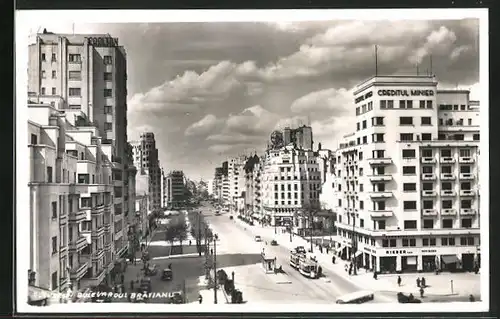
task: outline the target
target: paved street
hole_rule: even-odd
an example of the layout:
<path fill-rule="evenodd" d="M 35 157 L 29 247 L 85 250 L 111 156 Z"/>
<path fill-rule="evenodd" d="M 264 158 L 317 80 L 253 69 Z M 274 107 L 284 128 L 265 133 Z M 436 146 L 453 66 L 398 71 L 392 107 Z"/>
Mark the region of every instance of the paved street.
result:
<path fill-rule="evenodd" d="M 282 302 L 332 303 L 341 295 L 361 290 L 361 289 L 344 278 L 335 274 L 326 273 L 331 282 L 322 279 L 312 280 L 304 277 L 289 266 L 289 249 L 282 246 L 266 246 L 264 242 L 260 243 L 255 242 L 253 233 L 242 225 L 229 219 L 229 214 L 223 214 L 219 216 L 215 216 L 210 206 L 204 205 L 201 210 L 214 231 L 219 235 L 222 251 L 218 252 L 218 266 L 223 268 L 229 273 L 234 269 L 236 287 L 243 291 L 244 299 L 250 302 Z M 265 273 L 260 262 L 260 253 L 264 247 L 267 253 L 276 256 L 278 265 L 282 265 L 290 280 L 291 284 L 276 284 L 273 279 L 274 275 Z M 386 296 L 377 296 L 373 302 L 386 302 L 390 300 Z"/>

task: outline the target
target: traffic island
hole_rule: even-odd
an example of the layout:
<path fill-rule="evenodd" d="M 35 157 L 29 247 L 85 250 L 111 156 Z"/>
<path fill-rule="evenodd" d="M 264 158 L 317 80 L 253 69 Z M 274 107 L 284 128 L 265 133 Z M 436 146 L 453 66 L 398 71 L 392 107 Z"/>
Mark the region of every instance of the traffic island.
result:
<path fill-rule="evenodd" d="M 283 273 L 279 273 L 275 274 L 270 274 L 270 277 L 271 275 L 273 281 L 277 284 L 290 284 L 292 283 L 288 276 L 289 275 L 287 275 Z"/>

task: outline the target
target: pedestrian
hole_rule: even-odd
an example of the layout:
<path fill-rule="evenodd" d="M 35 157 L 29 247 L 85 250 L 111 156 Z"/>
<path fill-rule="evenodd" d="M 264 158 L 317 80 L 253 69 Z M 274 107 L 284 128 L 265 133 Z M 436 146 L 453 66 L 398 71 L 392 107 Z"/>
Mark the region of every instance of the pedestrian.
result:
<path fill-rule="evenodd" d="M 192 244 L 192 241 L 190 239 L 189 241 L 189 246 L 193 245 Z"/>
<path fill-rule="evenodd" d="M 402 280 L 400 276 L 398 276 L 397 281 L 398 286 L 402 286 L 401 285 Z"/>
<path fill-rule="evenodd" d="M 421 282 L 420 278 L 418 278 L 416 279 L 417 287 L 420 287 L 421 286 Z"/>
<path fill-rule="evenodd" d="M 130 290 L 133 291 L 134 289 L 134 280 L 131 280 L 130 283 Z"/>
<path fill-rule="evenodd" d="M 422 277 L 421 282 L 421 286 L 425 288 L 426 288 L 426 281 L 424 277 Z"/>
<path fill-rule="evenodd" d="M 376 281 L 378 276 L 377 274 L 377 271 L 374 271 L 373 276 L 373 277 Z"/>
<path fill-rule="evenodd" d="M 199 294 L 198 298 L 199 304 L 201 304 L 203 299 L 201 294 Z"/>
<path fill-rule="evenodd" d="M 424 289 L 422 286 L 420 289 L 420 295 L 422 299 L 424 296 Z"/>
<path fill-rule="evenodd" d="M 471 302 L 475 302 L 475 297 L 471 294 L 470 293 L 469 300 Z"/>
<path fill-rule="evenodd" d="M 125 278 L 125 277 L 123 273 L 121 275 L 121 283 L 123 286 Z"/>
<path fill-rule="evenodd" d="M 131 294 L 133 293 L 127 293 L 127 296 L 128 302 L 131 302 Z"/>
<path fill-rule="evenodd" d="M 213 248 L 210 249 L 211 255 L 213 255 Z"/>
<path fill-rule="evenodd" d="M 330 250 L 328 246 L 326 248 L 326 253 L 329 254 L 329 250 Z"/>

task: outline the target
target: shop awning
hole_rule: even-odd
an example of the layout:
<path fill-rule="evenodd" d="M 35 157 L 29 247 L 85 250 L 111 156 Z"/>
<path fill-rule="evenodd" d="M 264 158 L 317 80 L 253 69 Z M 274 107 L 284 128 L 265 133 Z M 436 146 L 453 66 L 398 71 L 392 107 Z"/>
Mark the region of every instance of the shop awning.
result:
<path fill-rule="evenodd" d="M 356 251 L 356 254 L 355 252 L 354 257 L 358 257 L 362 255 L 362 251 L 358 251 L 360 250 Z"/>
<path fill-rule="evenodd" d="M 445 255 L 441 257 L 443 263 L 447 264 L 451 264 L 459 262 L 459 260 L 457 256 L 455 255 Z"/>

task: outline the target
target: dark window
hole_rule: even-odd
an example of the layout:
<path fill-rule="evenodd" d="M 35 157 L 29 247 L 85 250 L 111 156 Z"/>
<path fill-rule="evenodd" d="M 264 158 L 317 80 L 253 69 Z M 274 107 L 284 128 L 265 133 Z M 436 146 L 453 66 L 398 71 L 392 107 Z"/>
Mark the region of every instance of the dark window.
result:
<path fill-rule="evenodd" d="M 69 88 L 69 96 L 81 96 L 81 88 Z"/>
<path fill-rule="evenodd" d="M 420 101 L 419 102 L 419 108 L 424 109 L 425 107 L 425 102 L 427 101 L 422 100 Z"/>
<path fill-rule="evenodd" d="M 400 136 L 400 141 L 413 141 L 413 134 L 411 133 L 401 133 Z"/>
<path fill-rule="evenodd" d="M 413 125 L 413 118 L 411 117 L 400 117 L 400 125 Z"/>
<path fill-rule="evenodd" d="M 468 218 L 465 218 L 461 220 L 461 227 L 464 228 L 471 228 L 472 226 L 472 219 Z"/>
<path fill-rule="evenodd" d="M 430 133 L 422 133 L 421 136 L 422 141 L 430 141 L 432 138 L 432 134 Z"/>
<path fill-rule="evenodd" d="M 434 205 L 434 202 L 431 200 L 424 200 L 423 203 L 423 209 L 433 209 Z"/>
<path fill-rule="evenodd" d="M 480 134 L 473 134 L 473 140 L 480 140 Z"/>
<path fill-rule="evenodd" d="M 41 59 L 42 61 L 46 61 L 46 54 L 44 53 L 41 54 Z"/>
<path fill-rule="evenodd" d="M 386 227 L 386 222 L 384 220 L 380 220 L 379 222 L 378 220 L 378 229 L 380 230 L 384 230 Z"/>
<path fill-rule="evenodd" d="M 389 246 L 392 247 L 397 247 L 397 243 L 396 239 L 390 239 L 389 242 Z"/>
<path fill-rule="evenodd" d="M 405 158 L 415 158 L 415 150 L 413 149 L 404 149 L 406 150 L 402 150 L 402 157 Z"/>
<path fill-rule="evenodd" d="M 35 134 L 31 134 L 31 143 L 32 145 L 36 145 L 37 143 L 37 135 Z"/>
<path fill-rule="evenodd" d="M 405 221 L 404 222 L 404 229 L 416 229 L 417 227 L 417 221 L 415 220 L 407 220 Z"/>
<path fill-rule="evenodd" d="M 432 219 L 424 219 L 423 222 L 423 228 L 427 229 L 431 229 L 434 228 L 434 220 Z"/>
<path fill-rule="evenodd" d="M 404 210 L 415 210 L 417 207 L 416 201 L 405 201 L 403 202 Z"/>
<path fill-rule="evenodd" d="M 79 54 L 69 54 L 69 56 L 68 61 L 72 63 L 80 63 L 81 61 L 81 55 Z"/>
<path fill-rule="evenodd" d="M 69 71 L 69 76 L 68 74 L 69 80 L 81 80 L 81 71 Z"/>
<path fill-rule="evenodd" d="M 112 97 L 112 89 L 104 89 L 104 97 Z"/>
<path fill-rule="evenodd" d="M 403 166 L 403 175 L 415 175 L 416 173 L 416 167 L 414 166 Z"/>
<path fill-rule="evenodd" d="M 103 60 L 104 64 L 108 65 L 113 63 L 113 61 L 112 56 L 109 56 L 107 55 L 103 57 Z"/>
<path fill-rule="evenodd" d="M 57 236 L 53 236 L 55 237 L 52 237 L 51 245 L 52 249 L 52 254 L 53 254 L 57 253 L 58 249 L 58 247 Z"/>
<path fill-rule="evenodd" d="M 113 113 L 112 106 L 104 106 L 104 113 L 107 114 L 111 114 Z"/>
<path fill-rule="evenodd" d="M 104 125 L 104 129 L 107 131 L 111 131 L 112 129 L 112 123 L 108 122 L 105 122 Z"/>
<path fill-rule="evenodd" d="M 112 81 L 113 77 L 112 73 L 110 72 L 105 72 L 104 75 L 104 81 Z"/>
<path fill-rule="evenodd" d="M 448 229 L 453 228 L 453 220 L 451 219 L 443 219 L 442 222 L 442 228 L 446 228 Z"/>
<path fill-rule="evenodd" d="M 416 183 L 404 183 L 403 186 L 403 191 L 410 192 L 416 191 Z"/>
<path fill-rule="evenodd" d="M 421 125 L 429 125 L 433 124 L 431 122 L 431 117 L 421 117 Z"/>

